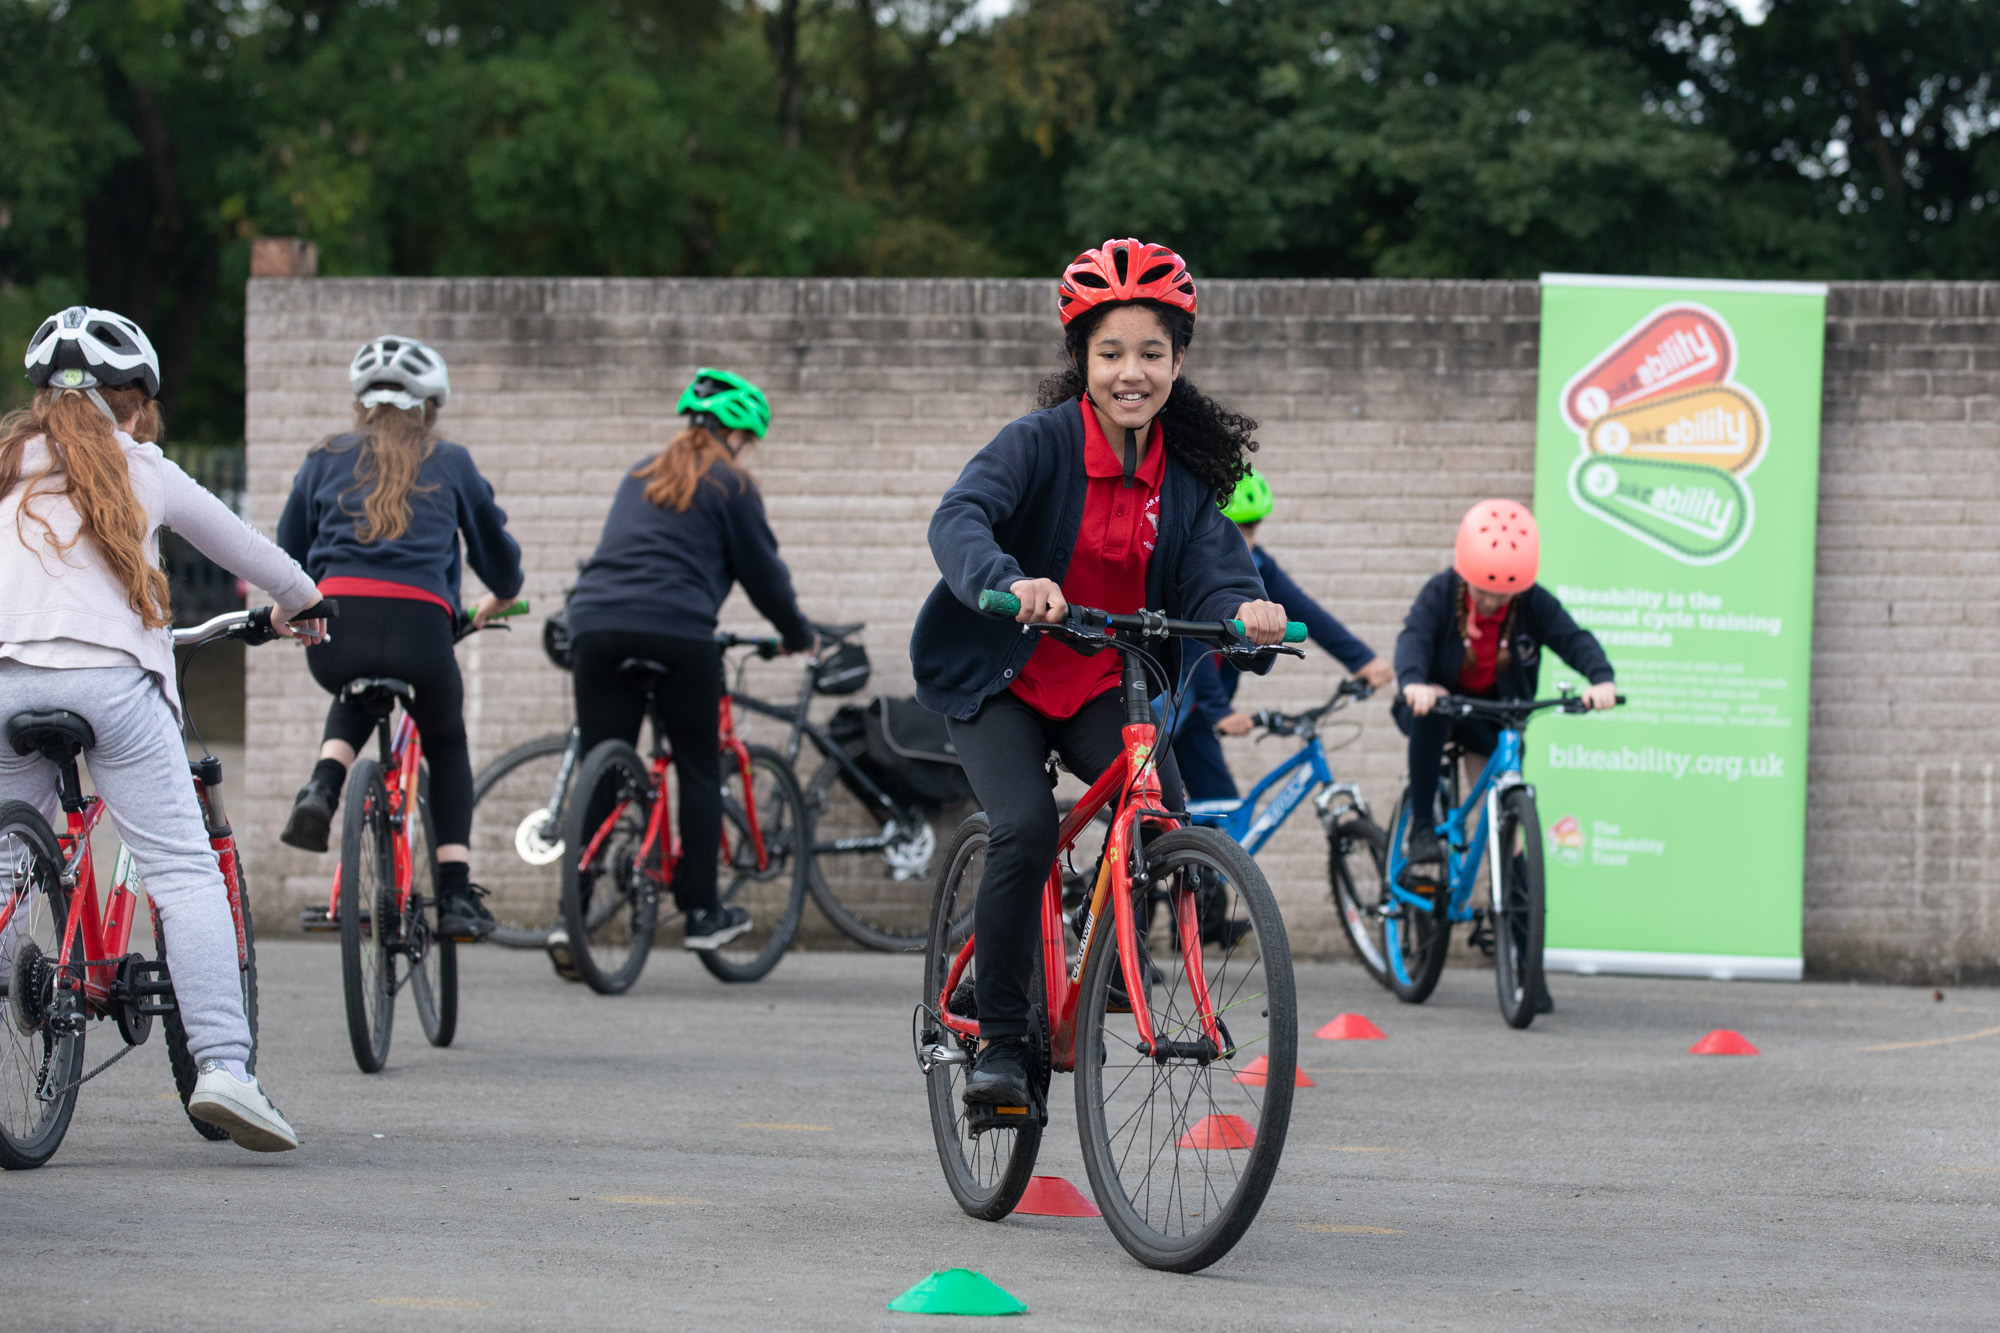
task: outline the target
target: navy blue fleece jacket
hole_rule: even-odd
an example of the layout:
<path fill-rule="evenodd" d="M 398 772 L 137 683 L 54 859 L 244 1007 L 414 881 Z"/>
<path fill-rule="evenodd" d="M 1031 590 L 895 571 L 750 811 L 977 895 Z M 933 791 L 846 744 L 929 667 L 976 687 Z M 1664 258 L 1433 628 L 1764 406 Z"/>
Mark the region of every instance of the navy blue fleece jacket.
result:
<path fill-rule="evenodd" d="M 461 603 L 461 533 L 464 538 L 464 558 L 492 592 L 505 599 L 517 596 L 523 583 L 519 547 L 506 530 L 506 515 L 466 449 L 449 441 L 437 440 L 409 492 L 410 524 L 401 537 L 363 542 L 357 530 L 367 489 L 354 476 L 363 437 L 350 434 L 332 438 L 309 452 L 296 477 L 278 526 L 277 543 L 317 581 L 332 577 L 372 578 L 421 588 L 458 607 Z"/>
<path fill-rule="evenodd" d="M 939 503 L 929 526 L 929 545 L 942 575 L 917 616 L 910 647 L 918 699 L 934 711 L 959 719 L 971 718 L 987 697 L 1009 688 L 1040 640 L 1010 619 L 982 614 L 975 609 L 980 592 L 1033 577 L 1063 580 L 1083 515 L 1087 489 L 1083 424 L 1078 400 L 1072 399 L 1011 422 L 969 462 Z M 1170 441 L 1162 482 L 1158 540 L 1146 567 L 1146 605 L 1173 618 L 1208 621 L 1232 618 L 1243 602 L 1264 600 L 1264 589 L 1240 534 L 1217 508 L 1214 491 L 1172 457 Z M 1168 670 L 1178 671 L 1178 641 L 1168 641 L 1164 655 Z"/>
<path fill-rule="evenodd" d="M 1576 623 L 1556 596 L 1537 584 L 1518 596 L 1512 619 L 1511 661 L 1496 679 L 1496 697 L 1505 700 L 1531 700 L 1537 696 L 1542 647 L 1548 647 L 1592 684 L 1612 682 L 1615 673 L 1596 636 Z M 1396 645 L 1394 663 L 1399 685 L 1431 683 L 1456 691 L 1466 646 L 1458 631 L 1457 604 L 1466 595 L 1464 581 L 1451 569 L 1431 577 L 1414 601 Z"/>

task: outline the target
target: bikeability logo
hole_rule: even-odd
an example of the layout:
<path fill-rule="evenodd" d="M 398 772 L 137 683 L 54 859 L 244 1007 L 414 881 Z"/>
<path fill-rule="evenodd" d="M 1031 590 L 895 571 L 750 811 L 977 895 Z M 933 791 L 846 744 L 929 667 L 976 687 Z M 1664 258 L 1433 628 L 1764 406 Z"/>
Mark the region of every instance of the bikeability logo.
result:
<path fill-rule="evenodd" d="M 1737 361 L 1733 333 L 1722 316 L 1702 305 L 1677 301 L 1651 311 L 1569 381 L 1560 397 L 1565 421 L 1578 433 L 1581 450 L 1568 475 L 1569 494 L 1582 510 L 1686 565 L 1710 565 L 1730 558 L 1748 537 L 1754 522 L 1754 502 L 1747 478 L 1762 459 L 1769 433 L 1767 413 L 1754 392 L 1731 379 Z"/>
<path fill-rule="evenodd" d="M 1547 831 L 1547 848 L 1549 855 L 1561 863 L 1574 866 L 1580 864 L 1584 857 L 1586 843 L 1584 831 L 1577 817 L 1573 815 L 1565 815 L 1556 821 Z"/>

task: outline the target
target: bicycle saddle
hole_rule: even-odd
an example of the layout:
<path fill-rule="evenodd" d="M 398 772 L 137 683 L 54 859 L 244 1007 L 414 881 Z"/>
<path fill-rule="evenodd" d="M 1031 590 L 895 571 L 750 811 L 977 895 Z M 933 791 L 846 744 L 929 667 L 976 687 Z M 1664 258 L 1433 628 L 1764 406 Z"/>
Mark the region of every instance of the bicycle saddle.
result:
<path fill-rule="evenodd" d="M 671 675 L 670 669 L 657 661 L 640 658 L 628 658 L 619 663 L 618 670 L 622 673 L 639 677 L 652 677 L 652 683 L 657 683 Z"/>
<path fill-rule="evenodd" d="M 38 753 L 57 763 L 73 759 L 80 753 L 96 746 L 94 731 L 87 720 L 67 710 L 24 711 L 11 717 L 6 724 L 6 736 L 16 754 L 24 756 Z"/>
<path fill-rule="evenodd" d="M 826 638 L 843 639 L 857 633 L 865 627 L 865 622 L 833 625 L 813 622 L 813 628 L 819 635 Z"/>
<path fill-rule="evenodd" d="M 415 689 L 410 683 L 394 678 L 362 677 L 351 680 L 342 687 L 341 695 L 343 699 L 384 715 L 392 709 L 396 699 L 402 700 L 406 708 L 414 701 Z"/>

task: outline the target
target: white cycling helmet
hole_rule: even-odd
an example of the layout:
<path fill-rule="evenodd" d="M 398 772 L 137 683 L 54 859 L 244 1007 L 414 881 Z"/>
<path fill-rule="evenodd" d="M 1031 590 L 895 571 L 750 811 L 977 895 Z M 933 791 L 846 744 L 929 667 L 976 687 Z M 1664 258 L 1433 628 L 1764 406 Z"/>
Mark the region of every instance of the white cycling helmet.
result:
<path fill-rule="evenodd" d="M 133 321 L 114 312 L 75 305 L 46 320 L 29 341 L 24 360 L 28 380 L 38 389 L 51 387 L 78 390 L 139 385 L 149 398 L 157 396 L 160 384 L 159 356 L 142 330 Z"/>
<path fill-rule="evenodd" d="M 349 370 L 351 389 L 364 408 L 388 403 L 405 410 L 420 407 L 427 398 L 443 408 L 449 397 L 449 378 L 445 360 L 436 350 L 416 339 L 395 335 L 383 335 L 370 340 L 356 353 Z"/>

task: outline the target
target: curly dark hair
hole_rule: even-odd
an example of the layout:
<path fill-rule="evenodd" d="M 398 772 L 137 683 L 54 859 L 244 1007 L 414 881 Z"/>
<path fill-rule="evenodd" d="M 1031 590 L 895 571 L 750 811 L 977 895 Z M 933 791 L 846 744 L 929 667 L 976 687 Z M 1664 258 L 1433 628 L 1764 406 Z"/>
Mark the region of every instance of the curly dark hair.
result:
<path fill-rule="evenodd" d="M 1226 409 L 1184 377 L 1176 378 L 1160 416 L 1167 453 L 1225 500 L 1251 469 L 1247 455 L 1259 449 L 1253 436 L 1259 422 Z M 1040 382 L 1038 404 L 1045 409 L 1084 395 L 1086 383 L 1083 367 L 1090 338 L 1110 311 L 1124 305 L 1141 305 L 1157 314 L 1177 354 L 1185 351 L 1192 339 L 1194 318 L 1185 312 L 1161 302 L 1146 300 L 1105 304 L 1091 309 L 1067 326 L 1064 342 L 1064 369 Z"/>

